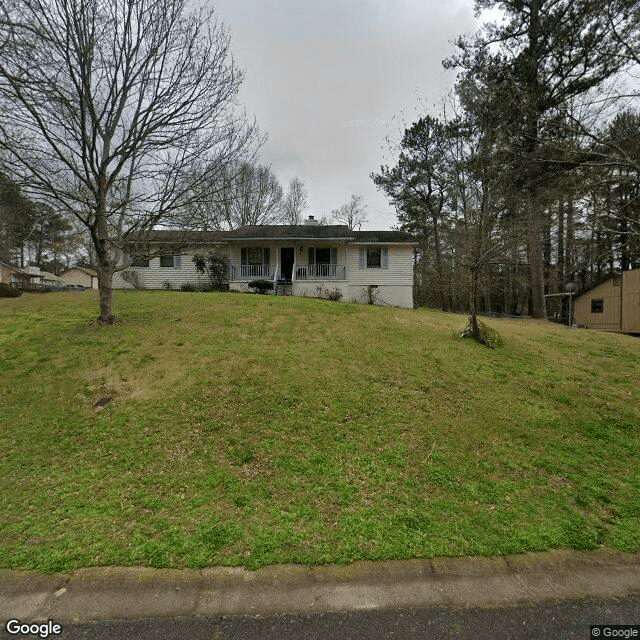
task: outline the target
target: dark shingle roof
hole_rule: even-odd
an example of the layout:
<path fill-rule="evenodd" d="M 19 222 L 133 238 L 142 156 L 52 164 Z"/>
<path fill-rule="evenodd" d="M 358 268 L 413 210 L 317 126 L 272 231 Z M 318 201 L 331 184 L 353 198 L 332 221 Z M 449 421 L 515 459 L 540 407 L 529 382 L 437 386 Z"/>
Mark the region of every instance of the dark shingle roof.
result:
<path fill-rule="evenodd" d="M 333 238 L 350 238 L 352 233 L 347 226 L 343 225 L 247 225 L 225 233 L 225 238 L 232 239 L 295 238 L 320 238 L 324 239 Z"/>
<path fill-rule="evenodd" d="M 396 230 L 382 231 L 353 231 L 352 234 L 355 242 L 370 243 L 385 243 L 389 242 L 394 243 L 400 242 L 405 243 L 414 243 L 415 239 L 410 233 Z"/>
<path fill-rule="evenodd" d="M 129 237 L 129 241 L 141 242 L 172 243 L 182 244 L 197 243 L 212 243 L 224 241 L 224 233 L 217 231 L 201 231 L 179 230 L 151 230 L 146 232 L 138 232 L 133 234 Z"/>
<path fill-rule="evenodd" d="M 345 225 L 246 225 L 230 231 L 192 231 L 170 230 L 152 230 L 145 233 L 133 234 L 129 241 L 148 243 L 172 243 L 184 245 L 195 244 L 208 244 L 230 240 L 244 239 L 249 240 L 286 238 L 291 239 L 341 239 L 356 242 L 362 242 L 383 243 L 387 242 L 414 243 L 414 237 L 409 233 L 402 231 L 352 231 Z"/>
<path fill-rule="evenodd" d="M 335 239 L 345 239 L 356 242 L 375 242 L 379 243 L 392 242 L 413 243 L 414 239 L 411 234 L 401 231 L 352 231 L 345 225 L 249 225 L 224 233 L 225 238 L 232 239 L 267 239 L 274 238 Z"/>

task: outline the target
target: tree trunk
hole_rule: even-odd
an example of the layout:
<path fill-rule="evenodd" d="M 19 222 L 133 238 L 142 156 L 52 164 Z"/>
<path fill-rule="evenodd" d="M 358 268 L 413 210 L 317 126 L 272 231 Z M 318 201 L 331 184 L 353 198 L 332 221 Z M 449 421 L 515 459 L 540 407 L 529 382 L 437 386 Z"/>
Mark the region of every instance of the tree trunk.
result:
<path fill-rule="evenodd" d="M 96 226 L 92 231 L 92 239 L 96 254 L 99 285 L 100 313 L 98 323 L 104 325 L 113 325 L 118 321 L 112 310 L 112 280 L 115 267 L 115 262 L 110 254 L 108 236 L 106 209 L 106 198 L 101 198 L 99 202 L 96 217 Z M 102 176 L 98 184 L 105 184 Z"/>
<path fill-rule="evenodd" d="M 531 290 L 531 313 L 534 318 L 547 319 L 545 292 L 544 263 L 544 236 L 543 227 L 544 221 L 543 216 L 539 214 L 536 209 L 537 200 L 534 189 L 530 189 L 528 195 L 528 222 Z"/>
<path fill-rule="evenodd" d="M 484 310 L 485 314 L 490 315 L 492 311 L 491 306 L 491 290 L 489 285 L 484 286 Z"/>
<path fill-rule="evenodd" d="M 418 300 L 421 305 L 427 304 L 428 296 L 428 268 L 426 256 L 428 255 L 428 242 L 424 239 L 420 245 L 420 259 L 419 263 L 420 279 L 420 284 Z"/>
<path fill-rule="evenodd" d="M 552 217 L 551 206 L 547 207 L 544 215 L 543 230 L 543 256 L 545 268 L 544 273 L 545 283 L 548 283 L 551 275 L 552 247 L 551 231 L 552 221 Z"/>
<path fill-rule="evenodd" d="M 565 241 L 564 237 L 565 229 L 564 222 L 565 218 L 564 211 L 564 197 L 560 196 L 558 207 L 557 220 L 558 224 L 557 239 L 557 291 L 563 291 L 566 280 L 565 245 Z"/>
<path fill-rule="evenodd" d="M 478 294 L 479 282 L 479 273 L 477 268 L 473 267 L 471 269 L 471 281 L 470 304 L 470 317 L 469 319 L 472 337 L 479 342 L 481 341 L 481 337 L 477 319 L 477 308 L 476 303 Z"/>
<path fill-rule="evenodd" d="M 117 319 L 112 310 L 112 288 L 113 268 L 111 261 L 107 260 L 106 264 L 99 260 L 98 269 L 97 268 L 99 283 L 99 294 L 100 314 L 98 319 L 98 323 L 104 325 L 111 325 L 116 323 Z"/>
<path fill-rule="evenodd" d="M 438 285 L 440 297 L 441 309 L 446 311 L 446 294 L 444 288 L 444 279 L 442 263 L 442 258 L 438 225 L 438 216 L 433 213 L 432 220 L 434 235 L 434 243 L 436 262 L 436 268 L 438 280 Z"/>

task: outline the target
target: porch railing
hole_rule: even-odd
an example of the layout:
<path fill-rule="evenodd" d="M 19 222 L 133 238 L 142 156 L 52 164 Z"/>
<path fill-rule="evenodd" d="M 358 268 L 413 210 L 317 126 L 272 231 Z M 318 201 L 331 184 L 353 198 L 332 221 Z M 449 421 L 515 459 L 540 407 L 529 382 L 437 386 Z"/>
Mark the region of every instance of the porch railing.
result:
<path fill-rule="evenodd" d="M 230 280 L 235 280 L 247 278 L 270 278 L 270 265 L 230 265 Z"/>
<path fill-rule="evenodd" d="M 24 291 L 40 291 L 43 287 L 42 283 L 37 283 L 21 281 L 15 281 L 10 284 L 15 288 Z"/>
<path fill-rule="evenodd" d="M 302 280 L 323 279 L 330 279 L 345 280 L 345 265 L 329 264 L 314 264 L 312 265 L 306 265 L 298 266 L 296 272 L 296 279 Z"/>

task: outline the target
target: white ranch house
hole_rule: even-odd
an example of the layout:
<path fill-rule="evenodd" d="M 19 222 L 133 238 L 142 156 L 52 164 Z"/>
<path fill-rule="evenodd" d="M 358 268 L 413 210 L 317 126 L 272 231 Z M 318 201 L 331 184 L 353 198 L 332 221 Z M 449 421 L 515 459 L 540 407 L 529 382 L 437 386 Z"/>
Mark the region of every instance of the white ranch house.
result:
<path fill-rule="evenodd" d="M 162 254 L 162 244 L 170 248 L 180 232 L 159 230 L 150 232 L 147 238 L 149 253 L 156 253 L 155 257 L 134 261 L 131 268 L 135 269 L 143 288 L 163 288 L 168 281 L 175 289 L 186 283 L 196 284 L 204 279 L 196 270 L 192 257 L 215 246 L 230 258 L 229 284 L 230 290 L 245 291 L 252 280 L 265 279 L 274 282 L 274 292 L 285 295 L 318 297 L 339 289 L 345 301 L 368 302 L 371 295 L 378 304 L 413 308 L 413 249 L 416 242 L 409 233 L 398 231 L 353 231 L 343 225 L 319 225 L 311 218 L 303 225 L 253 225 L 226 232 L 188 232 L 181 235 L 181 252 Z M 114 276 L 113 288 L 131 288 L 118 271 Z"/>

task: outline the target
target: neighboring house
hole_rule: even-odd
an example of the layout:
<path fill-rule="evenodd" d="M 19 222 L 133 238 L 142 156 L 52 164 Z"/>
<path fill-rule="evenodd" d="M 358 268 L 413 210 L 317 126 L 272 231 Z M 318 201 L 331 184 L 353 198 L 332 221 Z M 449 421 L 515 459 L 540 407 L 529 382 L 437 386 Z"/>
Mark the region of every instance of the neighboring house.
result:
<path fill-rule="evenodd" d="M 98 289 L 98 279 L 97 272 L 93 269 L 82 267 L 75 267 L 60 275 L 60 280 L 66 285 L 78 285 L 92 289 Z"/>
<path fill-rule="evenodd" d="M 573 313 L 574 323 L 590 328 L 627 333 L 640 333 L 640 268 L 621 272 L 613 272 L 598 281 L 579 291 L 574 296 Z"/>
<path fill-rule="evenodd" d="M 2 282 L 23 290 L 37 290 L 40 286 L 41 275 L 39 267 L 24 267 L 22 268 L 9 265 L 0 261 L 0 282 Z"/>
<path fill-rule="evenodd" d="M 200 281 L 192 260 L 194 253 L 204 253 L 213 246 L 220 248 L 230 259 L 229 285 L 231 290 L 245 291 L 252 280 L 265 279 L 273 281 L 276 293 L 300 296 L 322 296 L 339 289 L 345 301 L 369 302 L 413 308 L 413 250 L 415 243 L 412 235 L 399 231 L 352 231 L 345 225 L 319 225 L 311 216 L 304 225 L 259 225 L 245 226 L 229 232 L 212 232 L 194 233 L 189 240 L 189 248 L 181 251 L 181 255 L 167 255 L 133 263 L 144 288 L 161 288 L 167 279 L 174 286 Z M 148 239 L 150 249 L 161 250 L 163 240 L 169 246 L 176 232 L 155 230 Z M 122 278 L 121 273 L 115 273 L 113 286 L 117 288 L 131 287 Z"/>
<path fill-rule="evenodd" d="M 45 271 L 40 271 L 40 281 L 43 287 L 51 287 L 55 288 L 64 286 L 65 283 L 57 276 L 49 272 Z"/>

